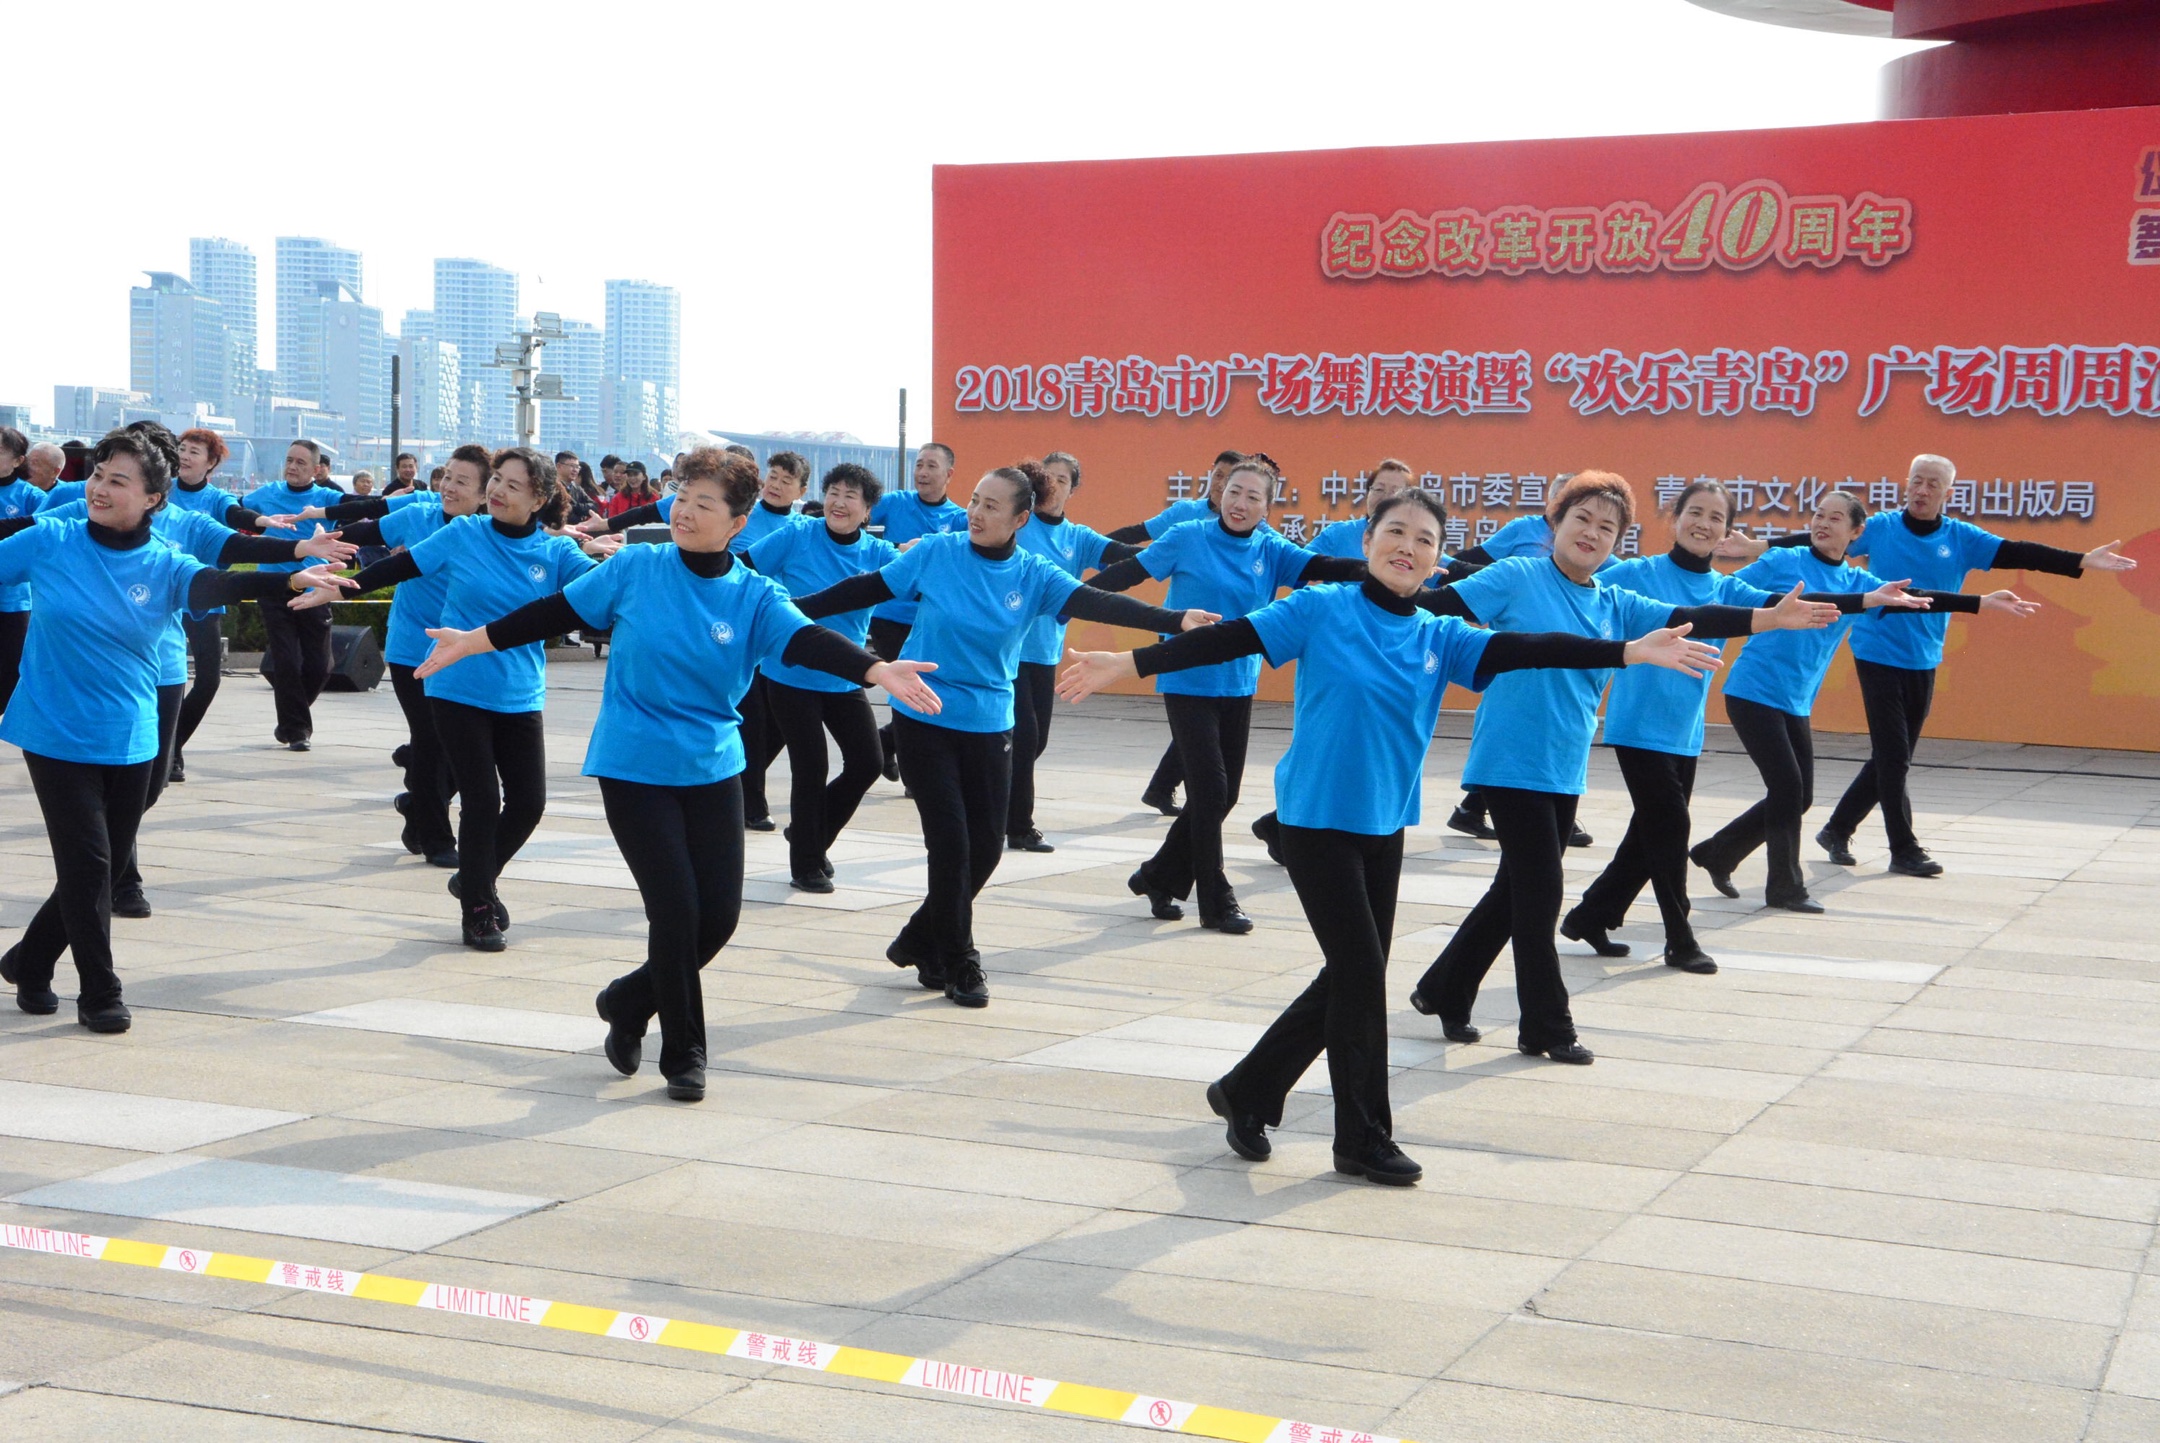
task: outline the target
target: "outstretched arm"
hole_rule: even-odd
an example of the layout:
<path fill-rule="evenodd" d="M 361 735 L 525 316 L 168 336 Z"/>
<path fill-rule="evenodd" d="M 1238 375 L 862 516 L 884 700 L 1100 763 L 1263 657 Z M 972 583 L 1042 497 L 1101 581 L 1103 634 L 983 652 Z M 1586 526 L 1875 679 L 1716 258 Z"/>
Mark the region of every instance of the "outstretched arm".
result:
<path fill-rule="evenodd" d="M 794 605 L 806 616 L 813 619 L 859 610 L 893 600 L 895 595 L 882 573 L 878 571 L 870 571 L 848 578 L 809 596 L 797 599 Z"/>

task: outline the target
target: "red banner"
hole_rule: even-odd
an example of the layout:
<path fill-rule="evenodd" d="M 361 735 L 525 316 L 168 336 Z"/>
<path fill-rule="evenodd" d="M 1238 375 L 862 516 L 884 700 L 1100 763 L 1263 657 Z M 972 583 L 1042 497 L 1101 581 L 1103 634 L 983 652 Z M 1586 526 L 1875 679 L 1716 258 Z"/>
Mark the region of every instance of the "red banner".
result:
<path fill-rule="evenodd" d="M 1273 522 L 1296 539 L 1354 511 L 1365 477 L 1382 457 L 1399 457 L 1450 507 L 1450 550 L 1543 507 L 1553 475 L 1596 466 L 1630 477 L 1644 517 L 1622 549 L 1663 551 L 1670 535 L 1653 508 L 1700 475 L 1733 488 L 1742 527 L 1770 538 L 1798 528 L 1826 489 L 1854 490 L 1873 507 L 1894 506 L 1910 457 L 1935 451 L 1958 463 L 1949 512 L 2001 534 L 2081 551 L 2120 536 L 2143 569 L 2118 575 L 1975 574 L 1968 589 L 2010 586 L 2047 604 L 2036 620 L 1956 619 L 1930 732 L 1979 739 L 2160 749 L 2160 110 L 2125 109 L 1775 131 L 1116 162 L 941 168 L 935 173 L 937 437 L 955 446 L 964 478 L 1021 456 L 1072 450 L 1085 467 L 1074 516 L 1107 529 L 1193 494 L 1217 450 L 1268 451 L 1287 471 Z M 1843 660 L 1826 684 L 1818 725 L 1860 730 L 1858 695 Z"/>

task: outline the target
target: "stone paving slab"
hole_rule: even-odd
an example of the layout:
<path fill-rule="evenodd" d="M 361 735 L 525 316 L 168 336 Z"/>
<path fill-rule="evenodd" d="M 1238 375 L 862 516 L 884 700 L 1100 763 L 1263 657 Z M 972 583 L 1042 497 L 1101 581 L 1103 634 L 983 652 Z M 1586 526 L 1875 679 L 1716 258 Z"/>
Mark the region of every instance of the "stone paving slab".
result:
<path fill-rule="evenodd" d="M 711 1100 L 687 1109 L 600 1061 L 592 992 L 642 956 L 645 922 L 579 761 L 604 668 L 551 667 L 549 817 L 504 890 L 518 922 L 502 955 L 461 949 L 440 874 L 398 848 L 387 753 L 402 725 L 388 692 L 326 696 L 312 754 L 272 749 L 268 690 L 250 676 L 228 684 L 143 836 L 153 921 L 115 923 L 137 1028 L 123 1039 L 0 1012 L 0 1221 L 78 1228 L 786 1332 L 1425 1439 L 1824 1443 L 1829 1439 L 2146 1443 L 2160 1427 L 2160 807 L 2160 757 L 1930 741 L 1913 776 L 1919 829 L 1952 871 L 1937 883 L 1887 875 L 1879 826 L 1863 827 L 1853 870 L 1805 859 L 1828 916 L 1762 910 L 1760 858 L 1740 870 L 1741 899 L 1695 895 L 1695 924 L 1726 970 L 1706 979 L 1664 969 L 1654 908 L 1637 906 L 1620 960 L 1562 946 L 1593 1068 L 1563 1068 L 1514 1053 L 1512 977 L 1503 961 L 1479 999 L 1485 1043 L 1448 1045 L 1402 996 L 1490 880 L 1494 848 L 1444 831 L 1468 719 L 1444 716 L 1427 771 L 1428 823 L 1409 834 L 1390 995 L 1397 1134 L 1428 1169 L 1421 1189 L 1386 1192 L 1332 1173 L 1324 1064 L 1293 1097 L 1269 1165 L 1235 1160 L 1198 1093 L 1309 979 L 1318 958 L 1286 879 L 1243 828 L 1270 804 L 1286 709 L 1263 705 L 1225 856 L 1259 931 L 1239 940 L 1149 918 L 1123 881 L 1169 825 L 1135 800 L 1167 734 L 1152 700 L 1104 699 L 1061 711 L 1040 775 L 1039 823 L 1059 851 L 1007 857 L 978 907 L 994 1005 L 955 1010 L 882 960 L 921 883 L 913 808 L 881 781 L 840 849 L 834 898 L 789 893 L 779 839 L 752 835 L 743 923 L 706 975 Z M 628 1439 L 1086 1439 L 1111 1426 L 252 1284 L 0 1252 L 0 1432 L 9 1437 Z M 0 928 L 20 926 L 50 883 L 41 827 L 19 765 L 0 759 Z M 1597 753 L 1581 815 L 1598 842 L 1566 859 L 1574 889 L 1609 861 L 1629 810 L 1608 753 Z M 1695 808 L 1705 832 L 1760 795 L 1729 732 L 1712 727 Z M 383 1231 L 395 1199 L 459 1199 L 456 1236 Z M 1817 795 L 1843 787 L 1865 745 L 1823 735 Z M 784 820 L 786 762 L 768 785 Z"/>

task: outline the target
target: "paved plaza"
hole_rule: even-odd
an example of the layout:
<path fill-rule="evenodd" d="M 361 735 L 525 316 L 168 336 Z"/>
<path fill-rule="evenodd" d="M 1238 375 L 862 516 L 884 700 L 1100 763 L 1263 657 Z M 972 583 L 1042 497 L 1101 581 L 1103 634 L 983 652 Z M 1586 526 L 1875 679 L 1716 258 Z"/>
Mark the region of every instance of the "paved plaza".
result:
<path fill-rule="evenodd" d="M 1241 940 L 1150 919 L 1123 881 L 1168 825 L 1135 800 L 1168 734 L 1152 699 L 1060 705 L 1037 818 L 1059 851 L 1008 858 L 977 910 L 994 1002 L 971 1012 L 917 989 L 882 953 L 922 886 L 913 807 L 881 781 L 838 851 L 835 896 L 791 894 L 779 836 L 753 836 L 743 926 L 704 979 L 713 1052 L 708 1101 L 670 1104 L 652 1067 L 623 1080 L 602 1060 L 594 990 L 641 957 L 644 917 L 579 764 L 603 668 L 571 660 L 551 668 L 549 815 L 505 883 L 512 945 L 492 957 L 461 948 L 443 875 L 398 848 L 389 752 L 402 728 L 390 691 L 325 697 L 311 755 L 273 750 L 268 687 L 233 676 L 143 836 L 153 920 L 114 924 L 135 1030 L 97 1038 L 72 1021 L 0 1012 L 0 1222 L 205 1248 L 744 1328 L 1423 1440 L 2146 1442 L 2160 1421 L 2160 756 L 1930 742 L 1913 781 L 1923 838 L 1950 870 L 1936 882 L 1888 876 L 1879 826 L 1864 829 L 1855 872 L 1807 863 L 1824 918 L 1760 911 L 1760 855 L 1727 903 L 1695 873 L 1698 928 L 1725 970 L 1707 979 L 1665 969 L 1647 897 L 1616 962 L 1561 944 L 1579 1023 L 1599 1061 L 1585 1070 L 1517 1056 L 1505 962 L 1483 996 L 1484 1044 L 1447 1046 L 1406 992 L 1491 875 L 1496 849 L 1442 830 L 1470 726 L 1448 715 L 1427 764 L 1426 825 L 1410 834 L 1390 986 L 1397 1138 L 1427 1169 L 1420 1189 L 1380 1189 L 1331 1172 L 1324 1065 L 1304 1083 L 1267 1165 L 1237 1161 L 1200 1096 L 1317 966 L 1292 890 L 1250 835 L 1287 737 L 1287 707 L 1263 706 L 1229 847 L 1233 879 L 1260 928 Z M 1087 1440 L 1125 1429 L 1001 1404 L 260 1283 L 0 1250 L 0 1438 L 715 1440 Z M 0 766 L 0 940 L 12 941 L 52 876 L 39 818 L 13 753 Z M 1699 836 L 1761 795 L 1730 731 L 1713 727 L 1696 796 Z M 1598 845 L 1568 857 L 1576 888 L 1609 859 L 1628 809 L 1610 753 L 1597 753 L 1583 816 Z M 1856 738 L 1822 737 L 1818 796 L 1833 797 L 1853 771 Z"/>

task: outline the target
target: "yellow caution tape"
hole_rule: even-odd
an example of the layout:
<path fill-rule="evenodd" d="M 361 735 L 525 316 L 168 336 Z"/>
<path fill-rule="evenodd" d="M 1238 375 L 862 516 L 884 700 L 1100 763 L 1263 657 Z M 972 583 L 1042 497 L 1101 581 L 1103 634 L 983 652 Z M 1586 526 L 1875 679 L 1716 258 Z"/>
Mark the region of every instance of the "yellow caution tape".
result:
<path fill-rule="evenodd" d="M 815 1340 L 489 1291 L 185 1247 L 23 1226 L 0 1225 L 0 1247 L 94 1261 L 115 1262 L 430 1309 L 493 1321 L 545 1327 L 921 1389 L 973 1400 L 1013 1404 L 1166 1432 L 1245 1443 L 1407 1443 L 1395 1438 L 1026 1375 L 838 1345 Z"/>

